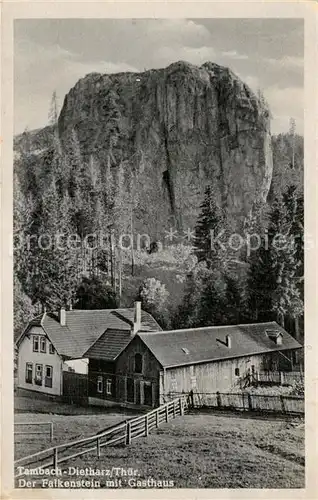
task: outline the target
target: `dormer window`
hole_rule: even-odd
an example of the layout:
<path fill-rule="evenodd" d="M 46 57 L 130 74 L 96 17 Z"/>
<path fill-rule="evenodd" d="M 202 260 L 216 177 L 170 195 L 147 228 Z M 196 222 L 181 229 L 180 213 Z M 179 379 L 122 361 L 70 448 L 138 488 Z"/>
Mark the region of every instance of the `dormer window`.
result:
<path fill-rule="evenodd" d="M 282 339 L 283 337 L 281 332 L 276 330 L 266 330 L 266 335 L 277 345 L 282 345 Z"/>
<path fill-rule="evenodd" d="M 282 336 L 280 333 L 276 338 L 276 344 L 278 345 L 282 345 Z"/>

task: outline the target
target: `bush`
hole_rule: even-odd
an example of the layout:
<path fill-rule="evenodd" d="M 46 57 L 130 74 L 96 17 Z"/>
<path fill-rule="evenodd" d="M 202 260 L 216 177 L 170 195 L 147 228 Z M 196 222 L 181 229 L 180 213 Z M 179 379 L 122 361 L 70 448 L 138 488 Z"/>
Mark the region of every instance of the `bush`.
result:
<path fill-rule="evenodd" d="M 117 299 L 116 295 L 110 285 L 98 277 L 94 276 L 92 277 L 83 277 L 82 281 L 79 286 L 77 290 L 76 297 L 75 309 L 85 309 L 89 310 L 94 309 L 98 309 L 117 308 Z"/>

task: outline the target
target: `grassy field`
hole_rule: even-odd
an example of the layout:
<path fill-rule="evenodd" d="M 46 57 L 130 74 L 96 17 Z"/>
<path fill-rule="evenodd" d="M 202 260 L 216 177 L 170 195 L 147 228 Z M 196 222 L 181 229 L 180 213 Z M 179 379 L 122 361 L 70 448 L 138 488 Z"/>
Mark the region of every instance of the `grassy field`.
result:
<path fill-rule="evenodd" d="M 88 467 L 103 469 L 118 467 L 126 469 L 132 468 L 138 471 L 138 480 L 153 478 L 157 480 L 172 480 L 177 488 L 304 488 L 304 424 L 299 420 L 289 422 L 277 419 L 250 418 L 234 415 L 222 415 L 209 412 L 189 414 L 162 425 L 159 429 L 152 431 L 148 438 L 140 438 L 129 446 L 104 447 L 99 460 L 94 453 L 72 460 L 63 467 L 63 479 L 83 479 L 87 476 L 74 477 L 68 475 L 67 466 L 83 468 Z M 90 435 L 106 425 L 111 425 L 115 413 L 107 415 L 55 416 L 57 437 L 68 439 L 78 437 L 80 433 Z M 127 483 L 127 478 L 123 477 L 121 487 L 125 488 L 134 486 Z M 101 487 L 109 487 L 105 482 L 107 478 L 101 478 Z M 117 421 L 125 416 L 118 415 Z M 30 451 L 27 444 L 24 449 Z M 41 484 L 38 478 L 37 485 Z"/>
<path fill-rule="evenodd" d="M 126 409 L 108 409 L 96 407 L 83 407 L 23 397 L 15 397 L 15 422 L 53 422 L 54 439 L 52 443 L 48 436 L 20 435 L 15 437 L 15 457 L 16 459 L 61 443 L 93 435 L 102 430 L 119 422 L 140 414 L 140 412 Z M 30 432 L 40 428 L 34 426 L 24 427 L 23 430 Z M 23 427 L 19 427 L 18 431 L 22 431 Z M 46 428 L 40 427 L 42 432 Z"/>

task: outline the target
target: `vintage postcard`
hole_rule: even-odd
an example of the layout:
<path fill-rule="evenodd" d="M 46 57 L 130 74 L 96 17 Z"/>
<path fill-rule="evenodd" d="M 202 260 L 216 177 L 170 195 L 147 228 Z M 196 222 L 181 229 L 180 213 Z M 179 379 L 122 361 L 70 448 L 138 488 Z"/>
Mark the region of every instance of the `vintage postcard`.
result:
<path fill-rule="evenodd" d="M 2 307 L 2 492 L 3 498 L 318 498 L 314 469 L 317 458 L 315 370 L 316 269 L 315 210 L 316 155 L 315 142 L 317 108 L 316 79 L 316 8 L 311 2 L 257 3 L 241 2 L 181 3 L 3 3 L 2 18 Z"/>

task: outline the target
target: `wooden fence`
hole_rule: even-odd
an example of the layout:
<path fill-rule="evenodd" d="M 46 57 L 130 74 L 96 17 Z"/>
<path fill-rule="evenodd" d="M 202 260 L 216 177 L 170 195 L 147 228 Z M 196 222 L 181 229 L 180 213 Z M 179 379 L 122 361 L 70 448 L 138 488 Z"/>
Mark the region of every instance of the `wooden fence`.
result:
<path fill-rule="evenodd" d="M 50 441 L 54 440 L 53 439 L 53 422 L 15 422 L 14 425 L 14 434 L 15 436 L 22 435 L 49 435 Z M 23 430 L 19 431 L 15 429 L 19 426 L 23 426 L 28 428 L 35 426 L 45 426 L 49 428 L 47 430 L 42 432 L 38 430 L 32 431 L 28 429 Z"/>
<path fill-rule="evenodd" d="M 101 449 L 106 446 L 117 444 L 129 445 L 132 440 L 147 436 L 152 429 L 159 427 L 162 423 L 167 422 L 175 417 L 183 415 L 187 408 L 187 400 L 184 395 L 167 403 L 139 417 L 131 419 L 113 426 L 99 434 L 78 440 L 58 445 L 19 459 L 14 462 L 15 467 L 19 466 L 28 467 L 38 467 L 45 468 L 53 466 L 55 468 L 59 465 L 69 460 L 91 452 L 96 452 L 97 457 L 100 457 Z M 22 475 L 16 473 L 15 477 Z"/>
<path fill-rule="evenodd" d="M 303 380 L 303 373 L 294 371 L 290 372 L 268 371 L 259 371 L 255 375 L 256 382 L 261 383 L 275 384 L 284 385 L 291 385 L 295 383 L 302 382 Z"/>
<path fill-rule="evenodd" d="M 304 415 L 304 397 L 285 395 L 270 395 L 247 393 L 222 393 L 218 392 L 214 393 L 198 393 L 196 392 L 189 395 L 189 406 L 193 408 L 205 408 L 226 409 L 248 411 L 259 411 L 265 413 L 278 413 L 294 415 Z"/>

